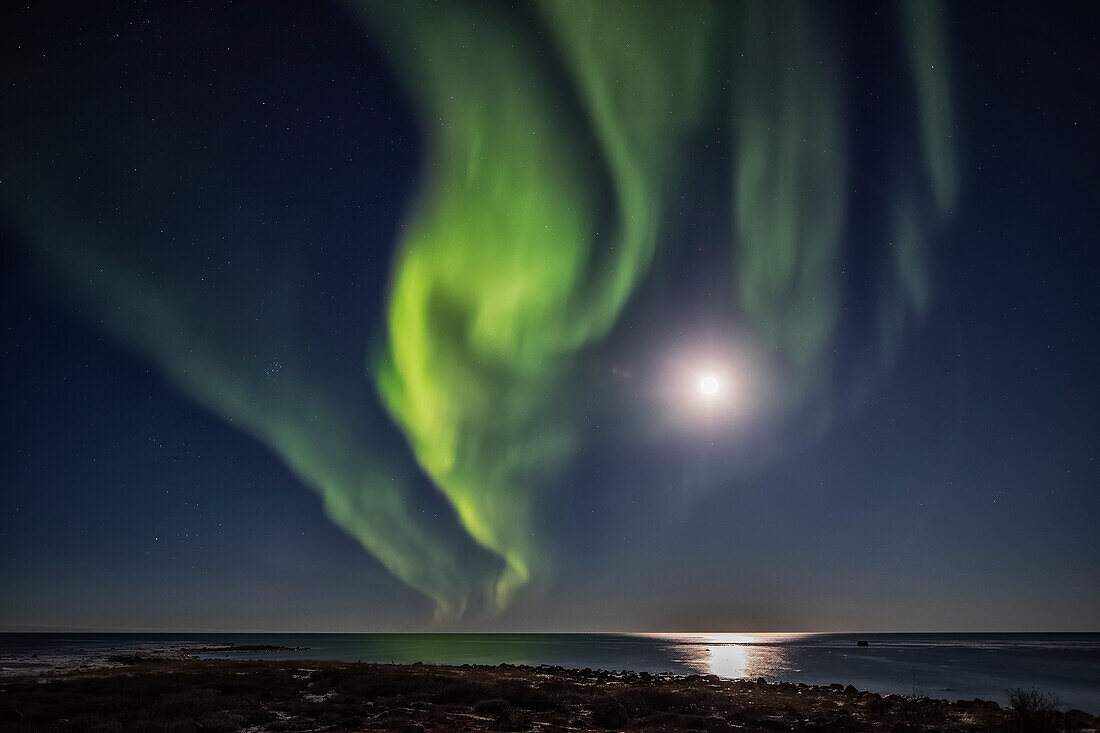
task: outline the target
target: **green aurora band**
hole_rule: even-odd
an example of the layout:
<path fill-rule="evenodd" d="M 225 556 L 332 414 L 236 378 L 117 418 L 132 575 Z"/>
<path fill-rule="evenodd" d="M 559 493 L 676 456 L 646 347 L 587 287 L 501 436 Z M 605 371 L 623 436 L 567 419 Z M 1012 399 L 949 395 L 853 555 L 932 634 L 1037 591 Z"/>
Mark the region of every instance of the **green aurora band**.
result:
<path fill-rule="evenodd" d="M 103 199 L 87 211 L 78 204 L 88 196 L 65 191 L 66 182 L 78 176 L 63 165 L 36 166 L 5 159 L 5 171 L 20 174 L 22 198 L 11 219 L 41 238 L 43 246 L 36 254 L 55 291 L 66 292 L 78 309 L 128 346 L 152 359 L 183 393 L 272 449 L 303 483 L 319 492 L 327 515 L 371 552 L 393 575 L 433 599 L 439 619 L 460 616 L 471 591 L 472 566 L 462 566 L 463 538 L 429 523 L 409 495 L 413 469 L 390 457 L 401 454 L 373 429 L 367 404 L 349 403 L 346 395 L 318 377 L 319 365 L 304 360 L 310 337 L 294 315 L 297 293 L 289 268 L 270 267 L 280 254 L 298 246 L 300 232 L 252 223 L 266 218 L 262 211 L 243 217 L 231 187 L 195 199 L 204 210 L 201 227 L 182 220 L 143 191 L 171 192 L 178 183 L 166 178 L 145 181 L 138 175 L 118 201 Z M 174 250 L 166 230 L 194 238 L 200 247 L 216 247 L 221 236 L 264 242 L 266 247 L 216 268 L 143 253 Z M 79 161 L 78 139 L 61 137 L 56 160 Z M 156 168 L 179 173 L 184 166 L 168 151 Z M 92 224 L 90 210 L 112 211 L 117 213 Z M 184 197 L 198 181 L 189 181 L 174 191 Z M 217 166 L 198 163 L 195 168 L 211 174 Z M 116 164 L 125 170 L 130 159 L 122 153 Z M 95 129 L 94 117 L 88 117 L 84 129 Z M 198 157 L 200 146 L 183 146 Z M 120 242 L 129 243 L 121 257 L 118 252 Z M 134 154 L 133 163 L 149 160 Z"/>
<path fill-rule="evenodd" d="M 828 51 L 820 19 L 814 22 L 811 4 L 761 2 L 744 5 L 735 46 L 733 111 L 737 124 L 734 201 L 737 254 L 734 275 L 739 308 L 765 342 L 788 360 L 796 394 L 828 377 L 823 355 L 831 345 L 840 297 L 840 236 L 843 229 L 846 186 L 841 98 L 834 81 L 836 62 Z"/>
<path fill-rule="evenodd" d="M 579 355 L 609 333 L 653 261 L 662 222 L 692 133 L 716 120 L 733 120 L 733 260 L 731 305 L 789 371 L 788 409 L 827 381 L 840 301 L 846 179 L 844 106 L 829 32 L 809 2 L 692 3 L 560 0 L 517 5 L 413 1 L 355 3 L 350 9 L 385 46 L 420 111 L 428 147 L 426 170 L 397 245 L 382 345 L 365 368 L 378 398 L 349 399 L 310 355 L 310 329 L 294 315 L 308 283 L 296 275 L 294 253 L 310 236 L 251 205 L 246 191 L 263 189 L 263 182 L 229 165 L 232 150 L 209 150 L 201 135 L 181 127 L 153 142 L 139 119 L 105 120 L 99 110 L 128 103 L 100 91 L 111 85 L 90 77 L 85 96 L 50 105 L 46 78 L 20 77 L 6 87 L 0 171 L 3 214 L 26 237 L 44 276 L 67 291 L 74 309 L 156 364 L 182 392 L 265 445 L 323 499 L 326 513 L 400 580 L 433 600 L 438 620 L 458 618 L 469 607 L 503 610 L 518 589 L 549 572 L 548 544 L 537 537 L 540 503 L 579 448 L 583 427 L 568 405 L 568 379 Z M 917 2 L 901 5 L 899 20 L 912 71 L 927 186 L 940 216 L 951 210 L 958 192 L 942 8 Z M 931 297 L 926 235 L 909 217 L 899 215 L 882 293 L 880 340 L 893 351 L 906 324 L 927 310 Z M 454 518 L 427 519 L 415 493 L 423 471 L 455 510 Z M 86 177 L 89 144 L 118 179 L 109 186 Z M 202 211 L 171 209 L 163 200 L 191 201 Z M 412 454 L 395 437 L 386 415 L 400 428 Z M 905 195 L 902 211 L 924 199 Z M 186 239 L 197 252 L 172 245 Z"/>
<path fill-rule="evenodd" d="M 937 212 L 941 217 L 948 215 L 957 201 L 959 188 L 957 164 L 958 156 L 953 132 L 955 117 L 949 82 L 951 75 L 944 7 L 941 0 L 906 0 L 900 6 L 899 15 L 906 54 L 916 90 L 920 138 L 926 173 Z"/>
<path fill-rule="evenodd" d="M 400 3 L 361 6 L 395 49 L 416 48 L 416 54 L 397 54 L 430 126 L 432 169 L 403 236 L 388 316 L 389 350 L 377 384 L 391 413 L 404 429 L 422 467 L 448 497 L 472 538 L 505 558 L 506 570 L 493 591 L 495 607 L 503 608 L 515 588 L 527 582 L 540 555 L 531 526 L 534 497 L 572 450 L 574 431 L 552 411 L 568 357 L 607 333 L 653 256 L 666 172 L 672 164 L 683 117 L 696 120 L 703 97 L 708 13 L 684 14 L 671 4 L 652 3 L 639 12 L 625 3 L 549 2 L 539 5 L 556 46 L 565 58 L 601 148 L 591 151 L 577 138 L 535 50 L 515 42 L 515 31 L 470 4 Z M 614 222 L 600 232 L 600 184 L 605 175 L 613 189 Z M 607 172 L 593 166 L 593 158 L 606 160 Z"/>

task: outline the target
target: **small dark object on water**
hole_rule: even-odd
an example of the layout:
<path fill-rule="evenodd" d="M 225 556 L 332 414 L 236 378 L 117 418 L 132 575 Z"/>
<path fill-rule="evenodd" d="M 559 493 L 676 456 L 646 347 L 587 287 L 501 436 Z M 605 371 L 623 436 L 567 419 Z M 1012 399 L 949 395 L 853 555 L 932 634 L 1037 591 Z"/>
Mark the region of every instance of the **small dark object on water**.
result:
<path fill-rule="evenodd" d="M 868 647 L 870 643 L 866 640 L 860 640 L 856 643 L 858 647 Z"/>

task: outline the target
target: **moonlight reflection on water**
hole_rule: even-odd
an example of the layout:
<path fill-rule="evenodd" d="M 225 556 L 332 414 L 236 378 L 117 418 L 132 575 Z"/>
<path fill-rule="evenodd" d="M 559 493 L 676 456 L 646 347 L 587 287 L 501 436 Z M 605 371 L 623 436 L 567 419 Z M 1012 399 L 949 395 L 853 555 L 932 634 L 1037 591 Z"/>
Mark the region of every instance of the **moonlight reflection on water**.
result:
<path fill-rule="evenodd" d="M 711 633 L 707 634 L 691 634 L 653 635 L 668 640 L 675 649 L 679 662 L 701 674 L 713 674 L 726 678 L 777 678 L 782 672 L 790 670 L 786 651 L 774 637 L 781 636 L 789 642 L 795 635 L 752 635 L 729 633 Z"/>

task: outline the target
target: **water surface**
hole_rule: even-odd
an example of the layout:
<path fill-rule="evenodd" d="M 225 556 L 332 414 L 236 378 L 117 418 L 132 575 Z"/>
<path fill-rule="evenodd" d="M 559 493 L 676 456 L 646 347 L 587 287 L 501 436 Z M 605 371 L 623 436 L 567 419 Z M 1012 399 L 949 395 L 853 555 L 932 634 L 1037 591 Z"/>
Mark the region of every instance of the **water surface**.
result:
<path fill-rule="evenodd" d="M 1063 709 L 1076 708 L 1100 714 L 1100 634 L 695 634 L 33 634 L 0 634 L 0 671 L 7 673 L 70 668 L 100 663 L 110 655 L 134 653 L 176 653 L 239 659 L 315 659 L 388 663 L 491 664 L 504 663 L 655 672 L 716 674 L 728 678 L 759 678 L 815 684 L 843 683 L 882 693 L 915 694 L 954 700 L 979 697 L 1005 703 L 1007 688 L 1034 687 L 1060 696 Z M 201 647 L 230 644 L 309 648 L 302 649 L 200 652 Z M 866 647 L 856 646 L 859 639 L 869 642 Z"/>

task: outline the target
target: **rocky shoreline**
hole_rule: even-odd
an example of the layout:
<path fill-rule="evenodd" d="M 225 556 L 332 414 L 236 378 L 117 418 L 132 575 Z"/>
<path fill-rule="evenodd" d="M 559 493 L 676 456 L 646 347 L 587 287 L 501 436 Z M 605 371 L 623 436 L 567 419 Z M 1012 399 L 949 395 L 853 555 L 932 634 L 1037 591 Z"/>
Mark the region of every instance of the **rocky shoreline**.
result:
<path fill-rule="evenodd" d="M 827 686 L 722 679 L 715 676 L 655 674 L 555 667 L 399 665 L 330 662 L 206 660 L 129 657 L 108 668 L 40 675 L 21 675 L 0 679 L 0 731 L 31 730 L 60 731 L 308 731 L 577 731 L 586 730 L 661 731 L 949 731 L 1097 730 L 1100 720 L 1081 711 L 1021 710 L 981 700 L 951 702 L 918 697 L 878 694 L 839 684 Z"/>

